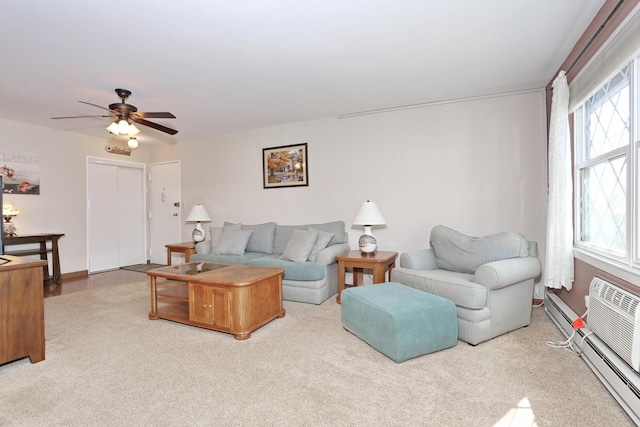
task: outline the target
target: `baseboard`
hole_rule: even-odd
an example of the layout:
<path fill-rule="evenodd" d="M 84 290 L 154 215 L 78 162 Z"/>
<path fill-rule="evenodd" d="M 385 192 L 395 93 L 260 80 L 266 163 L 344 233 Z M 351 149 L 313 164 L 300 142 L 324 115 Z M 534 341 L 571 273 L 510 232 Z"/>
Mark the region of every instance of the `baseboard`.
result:
<path fill-rule="evenodd" d="M 640 375 L 636 372 L 593 333 L 582 339 L 590 332 L 588 328 L 577 329 L 573 342 L 575 347 L 580 349 L 582 359 L 591 369 L 598 378 L 633 421 L 636 425 L 640 425 Z M 574 331 L 572 323 L 579 316 L 555 294 L 546 292 L 544 301 L 545 311 L 564 336 L 568 338 Z"/>
<path fill-rule="evenodd" d="M 89 270 L 82 270 L 80 271 L 64 273 L 61 276 L 62 281 L 67 280 L 82 278 L 86 278 L 89 276 L 88 271 Z"/>

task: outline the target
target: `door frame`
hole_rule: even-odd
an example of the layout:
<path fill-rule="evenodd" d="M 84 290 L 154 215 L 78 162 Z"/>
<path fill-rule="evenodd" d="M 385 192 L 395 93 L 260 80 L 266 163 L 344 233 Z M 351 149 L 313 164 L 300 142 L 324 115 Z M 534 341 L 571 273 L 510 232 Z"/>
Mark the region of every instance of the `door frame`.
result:
<path fill-rule="evenodd" d="M 90 265 L 90 237 L 89 204 L 90 197 L 89 196 L 90 191 L 89 184 L 89 170 L 90 164 L 100 164 L 138 169 L 142 170 L 141 178 L 144 197 L 143 198 L 143 216 L 142 220 L 144 225 L 143 228 L 144 256 L 145 260 L 149 260 L 148 221 L 148 213 L 147 200 L 148 196 L 147 179 L 147 167 L 146 163 L 116 160 L 93 156 L 86 156 L 85 185 L 86 189 L 85 200 L 86 244 L 87 251 L 86 256 L 86 264 L 88 269 Z"/>

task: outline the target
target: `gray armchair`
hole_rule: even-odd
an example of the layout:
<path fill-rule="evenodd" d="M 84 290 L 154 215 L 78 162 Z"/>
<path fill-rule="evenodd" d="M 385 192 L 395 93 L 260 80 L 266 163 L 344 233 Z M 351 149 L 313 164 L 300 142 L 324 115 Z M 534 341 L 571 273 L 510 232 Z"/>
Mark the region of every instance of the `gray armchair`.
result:
<path fill-rule="evenodd" d="M 503 233 L 477 238 L 467 236 L 439 225 L 432 230 L 430 242 L 433 247 L 400 254 L 400 266 L 392 270 L 391 281 L 449 299 L 455 303 L 458 321 L 459 339 L 474 345 L 530 324 L 534 281 L 541 274 L 541 264 L 538 258 L 537 242 L 526 242 L 523 236 L 515 233 Z"/>

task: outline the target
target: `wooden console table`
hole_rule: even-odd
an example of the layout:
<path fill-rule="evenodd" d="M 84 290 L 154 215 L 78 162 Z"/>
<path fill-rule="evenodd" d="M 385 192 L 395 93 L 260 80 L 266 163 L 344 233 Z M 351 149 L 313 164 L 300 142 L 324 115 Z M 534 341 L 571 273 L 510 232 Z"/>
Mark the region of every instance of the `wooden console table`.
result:
<path fill-rule="evenodd" d="M 23 258 L 6 255 L 2 255 L 0 261 L 0 365 L 15 360 L 28 356 L 33 364 L 45 359 L 44 312 L 43 267 L 47 261 Z"/>
<path fill-rule="evenodd" d="M 36 249 L 16 250 L 4 250 L 7 255 L 23 256 L 32 255 L 40 255 L 40 260 L 48 260 L 48 253 L 52 252 L 52 257 L 53 277 L 49 273 L 48 263 L 43 266 L 45 274 L 44 280 L 48 280 L 53 279 L 55 284 L 61 284 L 61 274 L 59 254 L 58 241 L 64 234 L 43 233 L 39 234 L 12 236 L 4 236 L 4 242 L 5 246 L 33 244 L 38 243 L 40 247 Z M 51 242 L 51 247 L 46 246 L 49 241 Z"/>

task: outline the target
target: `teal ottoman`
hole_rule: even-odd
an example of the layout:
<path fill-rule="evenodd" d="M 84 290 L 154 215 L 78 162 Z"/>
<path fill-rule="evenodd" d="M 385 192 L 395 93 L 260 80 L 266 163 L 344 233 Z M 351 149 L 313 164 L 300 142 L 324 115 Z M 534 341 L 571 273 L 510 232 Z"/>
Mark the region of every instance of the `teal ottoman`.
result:
<path fill-rule="evenodd" d="M 362 286 L 345 289 L 341 294 L 342 316 L 342 324 L 344 328 L 396 362 L 400 363 L 412 358 L 455 346 L 458 339 L 458 325 L 455 304 L 450 300 L 405 286 L 398 283 L 391 282 L 382 284 Z"/>

